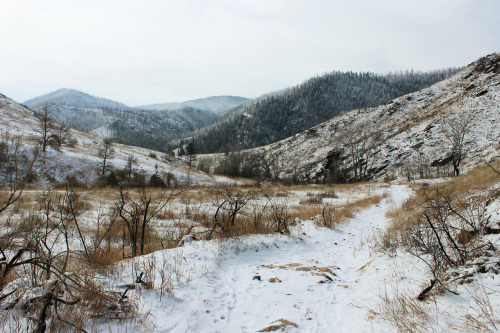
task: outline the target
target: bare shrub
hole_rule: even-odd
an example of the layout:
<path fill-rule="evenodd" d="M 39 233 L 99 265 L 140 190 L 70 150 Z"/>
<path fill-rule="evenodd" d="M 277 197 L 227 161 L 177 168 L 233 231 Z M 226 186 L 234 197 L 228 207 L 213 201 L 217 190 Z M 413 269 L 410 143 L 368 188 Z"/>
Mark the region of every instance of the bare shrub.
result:
<path fill-rule="evenodd" d="M 282 203 L 277 201 L 270 201 L 271 221 L 271 226 L 275 232 L 283 233 L 289 234 L 289 223 L 291 216 L 289 212 L 289 207 L 286 203 Z"/>
<path fill-rule="evenodd" d="M 316 220 L 319 225 L 326 227 L 335 227 L 337 224 L 335 220 L 335 215 L 336 209 L 334 205 L 330 204 L 325 204 L 322 208 L 321 214 L 317 220 Z"/>
<path fill-rule="evenodd" d="M 240 188 L 236 186 L 227 184 L 214 187 L 211 192 L 212 198 L 212 203 L 215 209 L 212 224 L 206 238 L 211 239 L 214 233 L 214 232 L 225 237 L 229 237 L 234 235 L 238 228 L 248 228 L 240 218 L 243 209 L 253 200 L 257 197 L 260 192 L 260 189 L 256 187 L 244 188 Z"/>
<path fill-rule="evenodd" d="M 435 278 L 439 280 L 448 267 L 457 267 L 462 265 L 479 249 L 485 245 L 474 237 L 483 233 L 488 219 L 485 215 L 484 199 L 459 195 L 453 188 L 440 186 L 426 187 L 420 191 L 419 206 L 406 227 L 400 230 L 401 242 L 407 251 L 421 259 L 427 264 Z"/>
<path fill-rule="evenodd" d="M 28 328 L 35 332 L 74 330 L 82 330 L 90 318 L 96 315 L 91 304 L 95 299 L 106 303 L 108 307 L 99 309 L 100 313 L 114 312 L 124 313 L 122 309 L 129 306 L 124 299 L 113 295 L 98 285 L 94 277 L 82 272 L 75 271 L 84 256 L 71 247 L 71 233 L 77 229 L 81 242 L 85 247 L 85 240 L 78 225 L 77 218 L 85 208 L 85 203 L 69 190 L 61 194 L 44 193 L 39 197 L 33 210 L 26 216 L 22 216 L 16 227 L 2 233 L 0 244 L 0 302 L 3 308 L 9 309 L 16 308 L 21 309 L 28 320 Z M 89 291 L 94 295 L 89 299 Z"/>
<path fill-rule="evenodd" d="M 140 191 L 138 199 L 130 193 L 121 188 L 119 190 L 119 199 L 114 202 L 116 213 L 123 226 L 123 244 L 127 243 L 130 247 L 132 257 L 142 254 L 146 254 L 145 247 L 147 242 L 152 239 L 147 239 L 155 233 L 150 227 L 151 222 L 166 206 L 172 199 L 181 192 L 177 189 L 160 189 L 156 191 L 147 192 L 144 188 Z"/>

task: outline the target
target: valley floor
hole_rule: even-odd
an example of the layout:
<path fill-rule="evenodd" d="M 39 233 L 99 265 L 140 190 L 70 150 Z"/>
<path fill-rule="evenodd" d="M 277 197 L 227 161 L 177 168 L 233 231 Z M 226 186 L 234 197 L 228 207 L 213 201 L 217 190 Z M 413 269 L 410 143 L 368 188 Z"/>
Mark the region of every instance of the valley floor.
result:
<path fill-rule="evenodd" d="M 288 332 L 367 332 L 394 331 L 387 323 L 378 321 L 369 316 L 369 308 L 374 310 L 386 283 L 392 285 L 391 278 L 397 278 L 405 269 L 405 261 L 373 251 L 373 243 L 378 231 L 383 229 L 386 222 L 385 212 L 395 205 L 401 205 L 410 194 L 410 190 L 404 186 L 393 185 L 378 191 L 387 191 L 390 195 L 378 204 L 358 213 L 349 223 L 335 230 L 316 226 L 313 221 L 297 221 L 291 236 L 248 236 L 238 239 L 220 242 L 191 242 L 180 248 L 155 253 L 136 259 L 136 267 L 148 263 L 157 267 L 176 266 L 177 281 L 171 295 L 160 298 L 156 290 L 140 290 L 140 310 L 149 311 L 148 321 L 150 329 L 160 332 L 237 332 L 274 331 L 283 327 Z M 425 281 L 424 268 L 411 258 L 404 258 L 411 261 L 414 281 L 409 281 L 417 295 Z M 124 272 L 119 278 L 126 280 L 131 277 Z M 155 276 L 155 285 L 159 283 L 160 276 Z"/>

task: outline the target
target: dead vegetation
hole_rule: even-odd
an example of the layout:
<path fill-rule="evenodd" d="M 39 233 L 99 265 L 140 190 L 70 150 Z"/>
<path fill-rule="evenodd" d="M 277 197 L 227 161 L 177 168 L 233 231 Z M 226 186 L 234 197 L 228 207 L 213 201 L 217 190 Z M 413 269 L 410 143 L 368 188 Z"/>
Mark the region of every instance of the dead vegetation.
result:
<path fill-rule="evenodd" d="M 416 190 L 416 194 L 400 208 L 389 211 L 390 225 L 378 238 L 378 248 L 387 251 L 392 251 L 399 247 L 404 249 L 426 264 L 432 277 L 429 284 L 423 288 L 419 295 L 409 295 L 397 290 L 383 293 L 376 315 L 390 322 L 401 332 L 432 332 L 436 323 L 430 305 L 435 296 L 447 291 L 454 293 L 454 285 L 474 282 L 474 274 L 488 273 L 498 275 L 498 260 L 489 257 L 498 251 L 493 245 L 482 236 L 499 231 L 498 221 L 492 221 L 487 207 L 498 200 L 498 184 L 500 176 L 495 170 L 488 166 L 478 168 L 467 174 L 436 184 L 423 184 Z M 499 323 L 494 319 L 498 314 L 493 309 L 484 288 L 482 292 L 473 292 L 468 297 L 473 301 L 464 309 L 456 309 L 458 313 L 465 311 L 467 314 L 459 320 L 460 324 L 453 329 L 469 331 L 495 331 Z"/>
<path fill-rule="evenodd" d="M 241 186 L 225 185 L 211 188 L 196 188 L 191 191 L 178 188 L 145 188 L 141 190 L 111 189 L 85 189 L 75 190 L 68 188 L 49 191 L 32 191 L 13 200 L 11 194 L 18 191 L 5 192 L 4 200 L 6 208 L 1 216 L 0 263 L 0 300 L 2 307 L 8 309 L 22 307 L 24 315 L 34 319 L 27 322 L 17 317 L 10 317 L 9 328 L 18 327 L 39 332 L 51 331 L 84 331 L 90 321 L 139 320 L 134 303 L 127 298 L 127 291 L 136 287 L 157 289 L 160 295 L 172 292 L 174 277 L 179 278 L 178 265 L 163 264 L 139 265 L 134 267 L 134 280 L 123 290 L 101 285 L 102 276 L 109 276 L 116 269 L 114 264 L 124 259 L 183 244 L 188 235 L 191 241 L 198 239 L 226 238 L 258 233 L 289 233 L 290 218 L 288 205 L 277 198 L 269 197 L 259 186 Z M 161 281 L 154 281 L 157 276 L 161 276 Z M 40 291 L 30 296 L 33 290 Z M 30 278 L 25 280 L 26 273 Z"/>
<path fill-rule="evenodd" d="M 300 327 L 295 323 L 290 321 L 282 318 L 278 319 L 278 320 L 271 322 L 271 325 L 267 326 L 267 327 L 257 331 L 258 332 L 269 332 L 280 331 L 278 330 L 284 331 L 288 325 L 289 326 L 296 328 Z"/>
<path fill-rule="evenodd" d="M 366 208 L 377 204 L 388 195 L 386 194 L 379 194 L 375 195 L 368 195 L 367 197 L 342 203 L 315 203 L 305 207 L 301 206 L 293 206 L 291 215 L 306 220 L 315 217 L 315 220 L 318 225 L 322 226 L 335 228 L 347 222 L 356 215 L 355 214 Z"/>
<path fill-rule="evenodd" d="M 432 186 L 425 183 L 417 190 L 416 195 L 406 201 L 402 207 L 390 210 L 387 215 L 391 221 L 385 232 L 379 238 L 379 246 L 383 249 L 388 249 L 403 245 L 406 235 L 413 232 L 421 221 L 421 217 L 431 219 L 438 218 L 447 226 L 453 219 L 457 224 L 450 233 L 456 234 L 453 241 L 460 243 L 466 243 L 474 238 L 474 236 L 488 232 L 489 222 L 484 214 L 485 206 L 498 198 L 497 190 L 490 191 L 500 179 L 500 175 L 487 166 L 480 167 L 469 173 Z"/>

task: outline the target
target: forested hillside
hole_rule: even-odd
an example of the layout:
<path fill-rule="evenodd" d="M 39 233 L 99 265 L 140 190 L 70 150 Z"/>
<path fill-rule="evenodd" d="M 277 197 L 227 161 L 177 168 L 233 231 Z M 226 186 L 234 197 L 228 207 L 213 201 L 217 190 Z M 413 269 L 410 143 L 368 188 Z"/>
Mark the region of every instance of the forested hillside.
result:
<path fill-rule="evenodd" d="M 200 153 L 220 152 L 229 150 L 231 146 L 236 143 L 248 148 L 264 145 L 283 139 L 349 110 L 376 106 L 388 102 L 397 97 L 420 89 L 440 81 L 454 74 L 458 69 L 448 69 L 424 73 L 409 71 L 385 75 L 381 75 L 370 73 L 334 72 L 312 78 L 297 86 L 276 94 L 261 98 L 250 104 L 246 104 L 234 110 L 232 116 L 222 120 L 203 131 L 195 138 L 197 148 Z"/>
<path fill-rule="evenodd" d="M 211 124 L 217 120 L 218 116 L 212 112 L 186 107 L 180 110 L 171 111 L 146 110 L 127 108 L 93 107 L 80 107 L 54 103 L 49 103 L 47 106 L 50 117 L 56 121 L 78 130 L 93 133 L 103 137 L 109 137 L 120 143 L 158 150 L 164 150 L 168 141 Z M 42 111 L 46 105 L 40 105 L 32 108 L 36 111 Z"/>
<path fill-rule="evenodd" d="M 109 127 L 115 140 L 122 143 L 141 147 L 165 151 L 167 147 L 166 143 L 173 138 L 192 132 L 215 122 L 219 118 L 215 113 L 188 107 L 186 107 L 180 110 L 172 111 L 142 110 L 131 110 L 121 111 L 117 110 L 113 111 L 114 120 Z M 106 112 L 112 111 L 104 110 Z"/>

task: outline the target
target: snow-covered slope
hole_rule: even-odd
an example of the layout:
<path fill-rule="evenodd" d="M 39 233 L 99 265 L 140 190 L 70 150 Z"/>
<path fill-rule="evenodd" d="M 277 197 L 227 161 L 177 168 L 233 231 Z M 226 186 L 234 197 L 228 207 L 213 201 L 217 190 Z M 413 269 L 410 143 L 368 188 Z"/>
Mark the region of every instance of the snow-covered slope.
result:
<path fill-rule="evenodd" d="M 62 146 L 59 152 L 48 148 L 45 153 L 41 153 L 35 164 L 35 168 L 37 182 L 43 184 L 52 184 L 63 183 L 71 178 L 83 184 L 92 184 L 98 177 L 101 160 L 98 156 L 98 150 L 102 145 L 102 139 L 92 135 L 75 130 L 70 130 L 71 135 L 77 142 L 70 147 Z M 118 144 L 114 144 L 115 153 L 110 162 L 114 170 L 124 169 L 128 157 L 133 156 L 137 161 L 135 170 L 145 175 L 146 179 L 156 172 L 156 167 L 160 174 L 170 173 L 181 183 L 187 179 L 188 169 L 184 162 L 174 159 L 169 159 L 158 152 L 147 149 Z M 7 133 L 10 138 L 20 138 L 24 146 L 30 150 L 36 147 L 36 138 L 40 135 L 36 132 L 37 124 L 33 111 L 5 96 L 0 93 L 0 135 L 4 138 Z M 190 178 L 191 183 L 202 183 L 223 182 L 230 181 L 226 178 L 214 177 L 201 173 L 191 171 Z"/>
<path fill-rule="evenodd" d="M 244 97 L 234 96 L 212 96 L 210 97 L 177 103 L 167 103 L 155 104 L 137 107 L 142 109 L 163 110 L 178 110 L 186 107 L 190 107 L 198 109 L 210 111 L 216 113 L 222 113 L 229 110 L 234 108 L 250 100 Z"/>
<path fill-rule="evenodd" d="M 166 142 L 171 139 L 191 132 L 215 122 L 219 117 L 212 112 L 185 106 L 178 110 L 148 110 L 132 108 L 120 103 L 97 97 L 72 89 L 60 89 L 60 90 L 26 101 L 26 105 L 36 111 L 42 111 L 46 106 L 50 113 L 51 118 L 70 127 L 85 132 L 89 132 L 102 137 L 110 137 L 114 140 L 125 144 L 160 150 L 165 149 Z"/>
<path fill-rule="evenodd" d="M 306 179 L 321 181 L 326 176 L 325 167 L 327 160 L 327 155 L 335 149 L 346 148 L 341 140 L 346 134 L 346 129 L 351 125 L 362 124 L 372 131 L 378 130 L 382 135 L 380 143 L 372 150 L 370 175 L 378 179 L 402 176 L 403 168 L 408 165 L 413 166 L 420 163 L 431 166 L 441 164 L 449 155 L 444 129 L 452 119 L 467 118 L 470 122 L 470 129 L 465 141 L 465 168 L 479 162 L 489 154 L 499 155 L 500 128 L 500 52 L 483 58 L 471 64 L 450 78 L 414 93 L 403 96 L 383 105 L 374 108 L 354 110 L 333 118 L 299 134 L 261 148 L 280 155 L 285 167 L 281 177 L 287 177 L 297 173 Z"/>
<path fill-rule="evenodd" d="M 53 104 L 64 105 L 72 107 L 89 108 L 104 108 L 102 107 L 125 109 L 129 107 L 124 104 L 107 99 L 93 96 L 77 90 L 64 88 L 26 101 L 23 103 L 31 108 L 35 109 L 43 107 L 48 104 Z"/>

